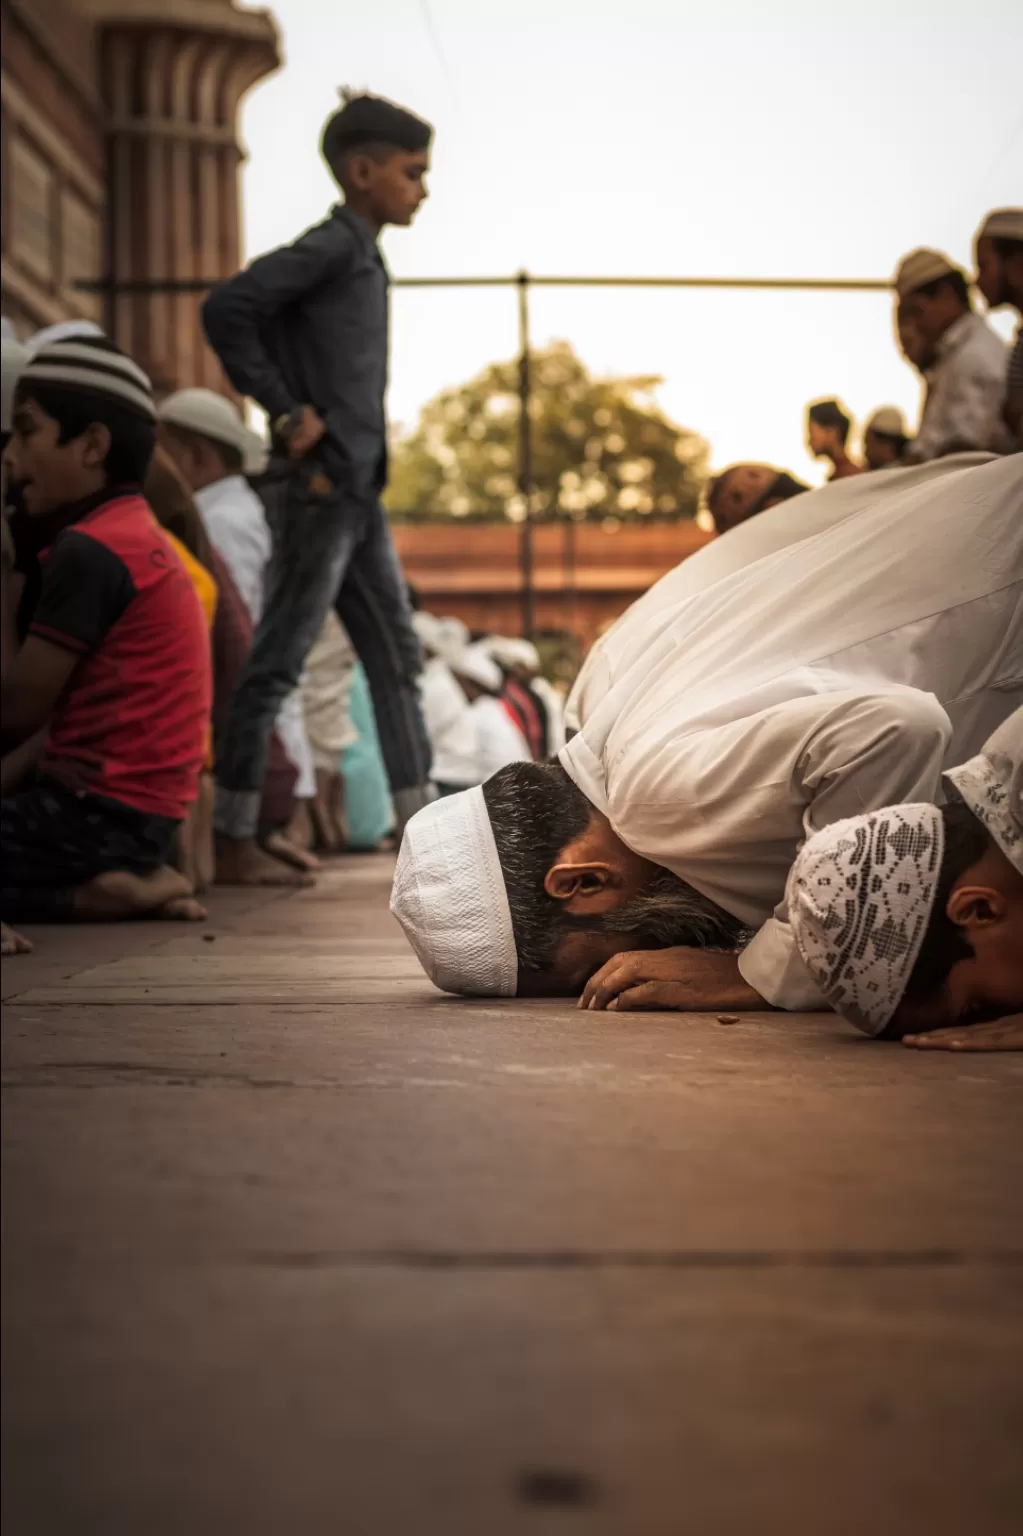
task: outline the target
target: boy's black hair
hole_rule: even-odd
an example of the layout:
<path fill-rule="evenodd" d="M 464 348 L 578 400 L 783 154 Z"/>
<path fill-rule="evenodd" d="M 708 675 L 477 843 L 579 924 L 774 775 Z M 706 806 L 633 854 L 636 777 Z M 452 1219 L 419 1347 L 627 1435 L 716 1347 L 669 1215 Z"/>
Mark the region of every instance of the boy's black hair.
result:
<path fill-rule="evenodd" d="M 838 432 L 843 444 L 847 441 L 852 424 L 851 419 L 842 409 L 837 400 L 829 399 L 815 402 L 808 407 L 807 414 L 809 420 L 822 427 L 832 429 Z"/>
<path fill-rule="evenodd" d="M 343 90 L 341 107 L 328 119 L 321 136 L 321 153 L 338 181 L 342 181 L 346 162 L 353 153 L 365 154 L 381 163 L 396 153 L 415 153 L 425 151 L 430 145 L 433 131 L 431 125 L 391 101 L 364 93 L 358 94 Z"/>
<path fill-rule="evenodd" d="M 954 965 L 974 953 L 961 928 L 948 917 L 946 909 L 951 892 L 957 881 L 984 856 L 991 843 L 988 831 L 963 801 L 955 801 L 942 807 L 945 838 L 945 847 L 929 925 L 904 993 L 904 1003 L 918 1006 L 930 1000 L 942 987 Z"/>

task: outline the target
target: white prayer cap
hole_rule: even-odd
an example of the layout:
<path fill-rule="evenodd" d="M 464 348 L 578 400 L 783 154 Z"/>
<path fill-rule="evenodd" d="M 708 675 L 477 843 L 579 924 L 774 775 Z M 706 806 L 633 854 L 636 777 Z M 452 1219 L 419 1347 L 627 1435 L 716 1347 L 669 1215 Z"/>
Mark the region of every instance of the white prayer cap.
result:
<path fill-rule="evenodd" d="M 217 443 L 224 444 L 241 454 L 246 473 L 256 473 L 262 469 L 266 455 L 265 445 L 260 437 L 246 427 L 239 410 L 227 397 L 208 388 L 192 387 L 175 392 L 163 400 L 157 409 L 159 420 L 195 433 Z"/>
<path fill-rule="evenodd" d="M 517 955 L 507 892 L 482 790 L 479 786 L 438 799 L 414 815 L 406 826 L 396 868 L 390 905 L 430 980 L 441 990 L 464 995 L 512 997 L 517 991 Z"/>
<path fill-rule="evenodd" d="M 11 431 L 13 396 L 17 380 L 29 357 L 27 349 L 15 340 L 4 337 L 0 346 L 2 350 L 2 374 L 0 374 L 0 415 L 2 415 L 2 430 L 5 434 Z"/>
<path fill-rule="evenodd" d="M 449 661 L 452 671 L 491 693 L 495 694 L 500 692 L 503 684 L 503 677 L 498 665 L 481 642 L 469 646 Z"/>
<path fill-rule="evenodd" d="M 540 658 L 536 647 L 527 639 L 497 635 L 487 637 L 483 644 L 500 666 L 507 668 L 521 666 L 532 672 L 538 672 L 540 668 Z"/>
<path fill-rule="evenodd" d="M 1005 208 L 990 212 L 978 231 L 977 238 L 1004 239 L 1023 242 L 1023 208 Z"/>
<path fill-rule="evenodd" d="M 790 923 L 801 958 L 818 986 L 838 1014 L 872 1036 L 880 1033 L 892 1018 L 902 998 L 927 929 L 940 876 L 944 847 L 944 825 L 939 807 L 922 803 L 895 806 L 834 823 L 811 837 L 800 852 L 788 878 L 786 897 Z"/>
<path fill-rule="evenodd" d="M 900 409 L 894 406 L 883 406 L 875 411 L 866 422 L 865 431 L 872 431 L 882 435 L 908 437 L 905 419 Z"/>
<path fill-rule="evenodd" d="M 16 341 L 17 337 L 13 322 L 6 316 L 0 316 L 0 338 L 4 341 Z"/>
<path fill-rule="evenodd" d="M 35 356 L 41 349 L 56 342 L 101 337 L 105 334 L 100 326 L 94 322 L 85 319 L 60 322 L 44 328 L 35 333 L 27 342 L 27 348 L 30 358 Z"/>
<path fill-rule="evenodd" d="M 900 261 L 893 278 L 893 284 L 900 300 L 939 279 L 962 271 L 943 252 L 926 248 L 921 248 L 911 252 Z"/>
<path fill-rule="evenodd" d="M 419 610 L 413 613 L 412 618 L 413 626 L 422 646 L 427 650 L 436 655 L 440 655 L 440 647 L 443 643 L 444 633 L 441 620 L 431 613 Z"/>
<path fill-rule="evenodd" d="M 976 818 L 982 823 L 1013 866 L 1023 875 L 1023 707 L 1008 718 L 989 739 L 980 753 L 963 764 L 947 771 L 945 777 L 953 796 L 963 801 Z"/>

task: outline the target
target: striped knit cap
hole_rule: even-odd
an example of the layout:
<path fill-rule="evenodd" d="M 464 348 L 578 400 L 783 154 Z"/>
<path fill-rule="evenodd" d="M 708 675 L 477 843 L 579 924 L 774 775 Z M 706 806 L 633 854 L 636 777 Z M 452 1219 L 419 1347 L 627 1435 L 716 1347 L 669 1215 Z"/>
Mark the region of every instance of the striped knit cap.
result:
<path fill-rule="evenodd" d="M 53 385 L 85 395 L 102 396 L 118 403 L 145 420 L 156 423 L 156 415 L 151 382 L 143 370 L 130 358 L 105 337 L 89 338 L 76 337 L 46 344 L 27 364 L 20 374 L 16 391 L 30 393 L 33 383 Z"/>

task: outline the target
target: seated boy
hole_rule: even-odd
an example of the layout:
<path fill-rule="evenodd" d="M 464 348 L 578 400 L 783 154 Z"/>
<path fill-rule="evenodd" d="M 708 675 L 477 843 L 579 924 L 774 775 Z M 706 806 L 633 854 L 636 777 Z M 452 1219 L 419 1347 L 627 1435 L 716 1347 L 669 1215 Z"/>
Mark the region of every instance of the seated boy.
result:
<path fill-rule="evenodd" d="M 47 345 L 26 366 L 17 382 L 6 464 L 23 509 L 13 524 L 18 566 L 39 562 L 39 592 L 19 637 L 5 573 L 1 705 L 6 746 L 16 748 L 44 730 L 46 738 L 34 777 L 3 800 L 0 815 L 0 916 L 13 923 L 153 915 L 203 917 L 186 878 L 168 866 L 178 826 L 196 796 L 210 714 L 211 668 L 207 626 L 193 584 L 140 492 L 155 443 L 155 413 L 149 379 L 106 338 L 78 339 Z"/>

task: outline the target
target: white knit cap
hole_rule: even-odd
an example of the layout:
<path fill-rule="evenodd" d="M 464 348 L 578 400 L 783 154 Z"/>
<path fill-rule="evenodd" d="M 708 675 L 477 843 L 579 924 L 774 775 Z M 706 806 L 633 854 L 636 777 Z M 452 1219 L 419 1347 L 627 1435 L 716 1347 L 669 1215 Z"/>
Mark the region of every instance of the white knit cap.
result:
<path fill-rule="evenodd" d="M 443 640 L 443 630 L 442 621 L 433 614 L 421 610 L 413 613 L 412 618 L 413 627 L 423 647 L 436 655 L 440 655 L 440 646 Z"/>
<path fill-rule="evenodd" d="M 15 340 L 4 337 L 1 344 L 2 371 L 0 375 L 0 413 L 2 413 L 2 430 L 5 434 L 11 431 L 13 394 L 17 380 L 28 359 L 27 349 Z"/>
<path fill-rule="evenodd" d="M 801 958 L 819 988 L 837 1013 L 870 1035 L 881 1033 L 901 1001 L 927 929 L 939 880 L 944 849 L 944 826 L 940 809 L 932 803 L 897 805 L 835 823 L 812 836 L 801 850 L 790 873 L 786 892 L 789 920 Z"/>
<path fill-rule="evenodd" d="M 177 391 L 164 399 L 157 408 L 158 420 L 176 426 L 232 448 L 241 454 L 246 472 L 255 472 L 262 468 L 266 448 L 261 438 L 247 428 L 237 407 L 225 396 L 207 388 L 193 387 Z"/>
<path fill-rule="evenodd" d="M 901 299 L 941 278 L 950 276 L 961 271 L 943 252 L 926 248 L 918 248 L 901 259 L 893 278 L 893 286 Z"/>
<path fill-rule="evenodd" d="M 532 672 L 538 672 L 540 668 L 540 659 L 538 651 L 533 643 L 523 638 L 500 636 L 488 636 L 482 643 L 494 659 L 501 666 L 507 668 L 521 666 Z"/>
<path fill-rule="evenodd" d="M 449 664 L 453 672 L 493 694 L 500 693 L 504 681 L 499 667 L 482 643 L 476 643 L 465 648 L 459 655 L 452 657 Z"/>
<path fill-rule="evenodd" d="M 104 333 L 99 325 L 92 321 L 81 319 L 59 322 L 43 328 L 33 334 L 26 344 L 29 356 L 33 357 L 44 347 L 56 342 L 101 337 Z"/>
<path fill-rule="evenodd" d="M 1023 706 L 994 732 L 980 753 L 963 764 L 946 772 L 945 777 L 953 795 L 963 801 L 982 824 L 1015 868 L 1023 874 Z"/>
<path fill-rule="evenodd" d="M 406 827 L 396 867 L 390 906 L 431 981 L 441 990 L 464 995 L 513 997 L 516 993 L 518 965 L 511 915 L 499 858 L 481 787 L 438 799 L 414 815 Z"/>
<path fill-rule="evenodd" d="M 894 406 L 883 406 L 874 411 L 866 423 L 865 430 L 888 436 L 908 437 L 905 419 L 901 410 Z"/>

